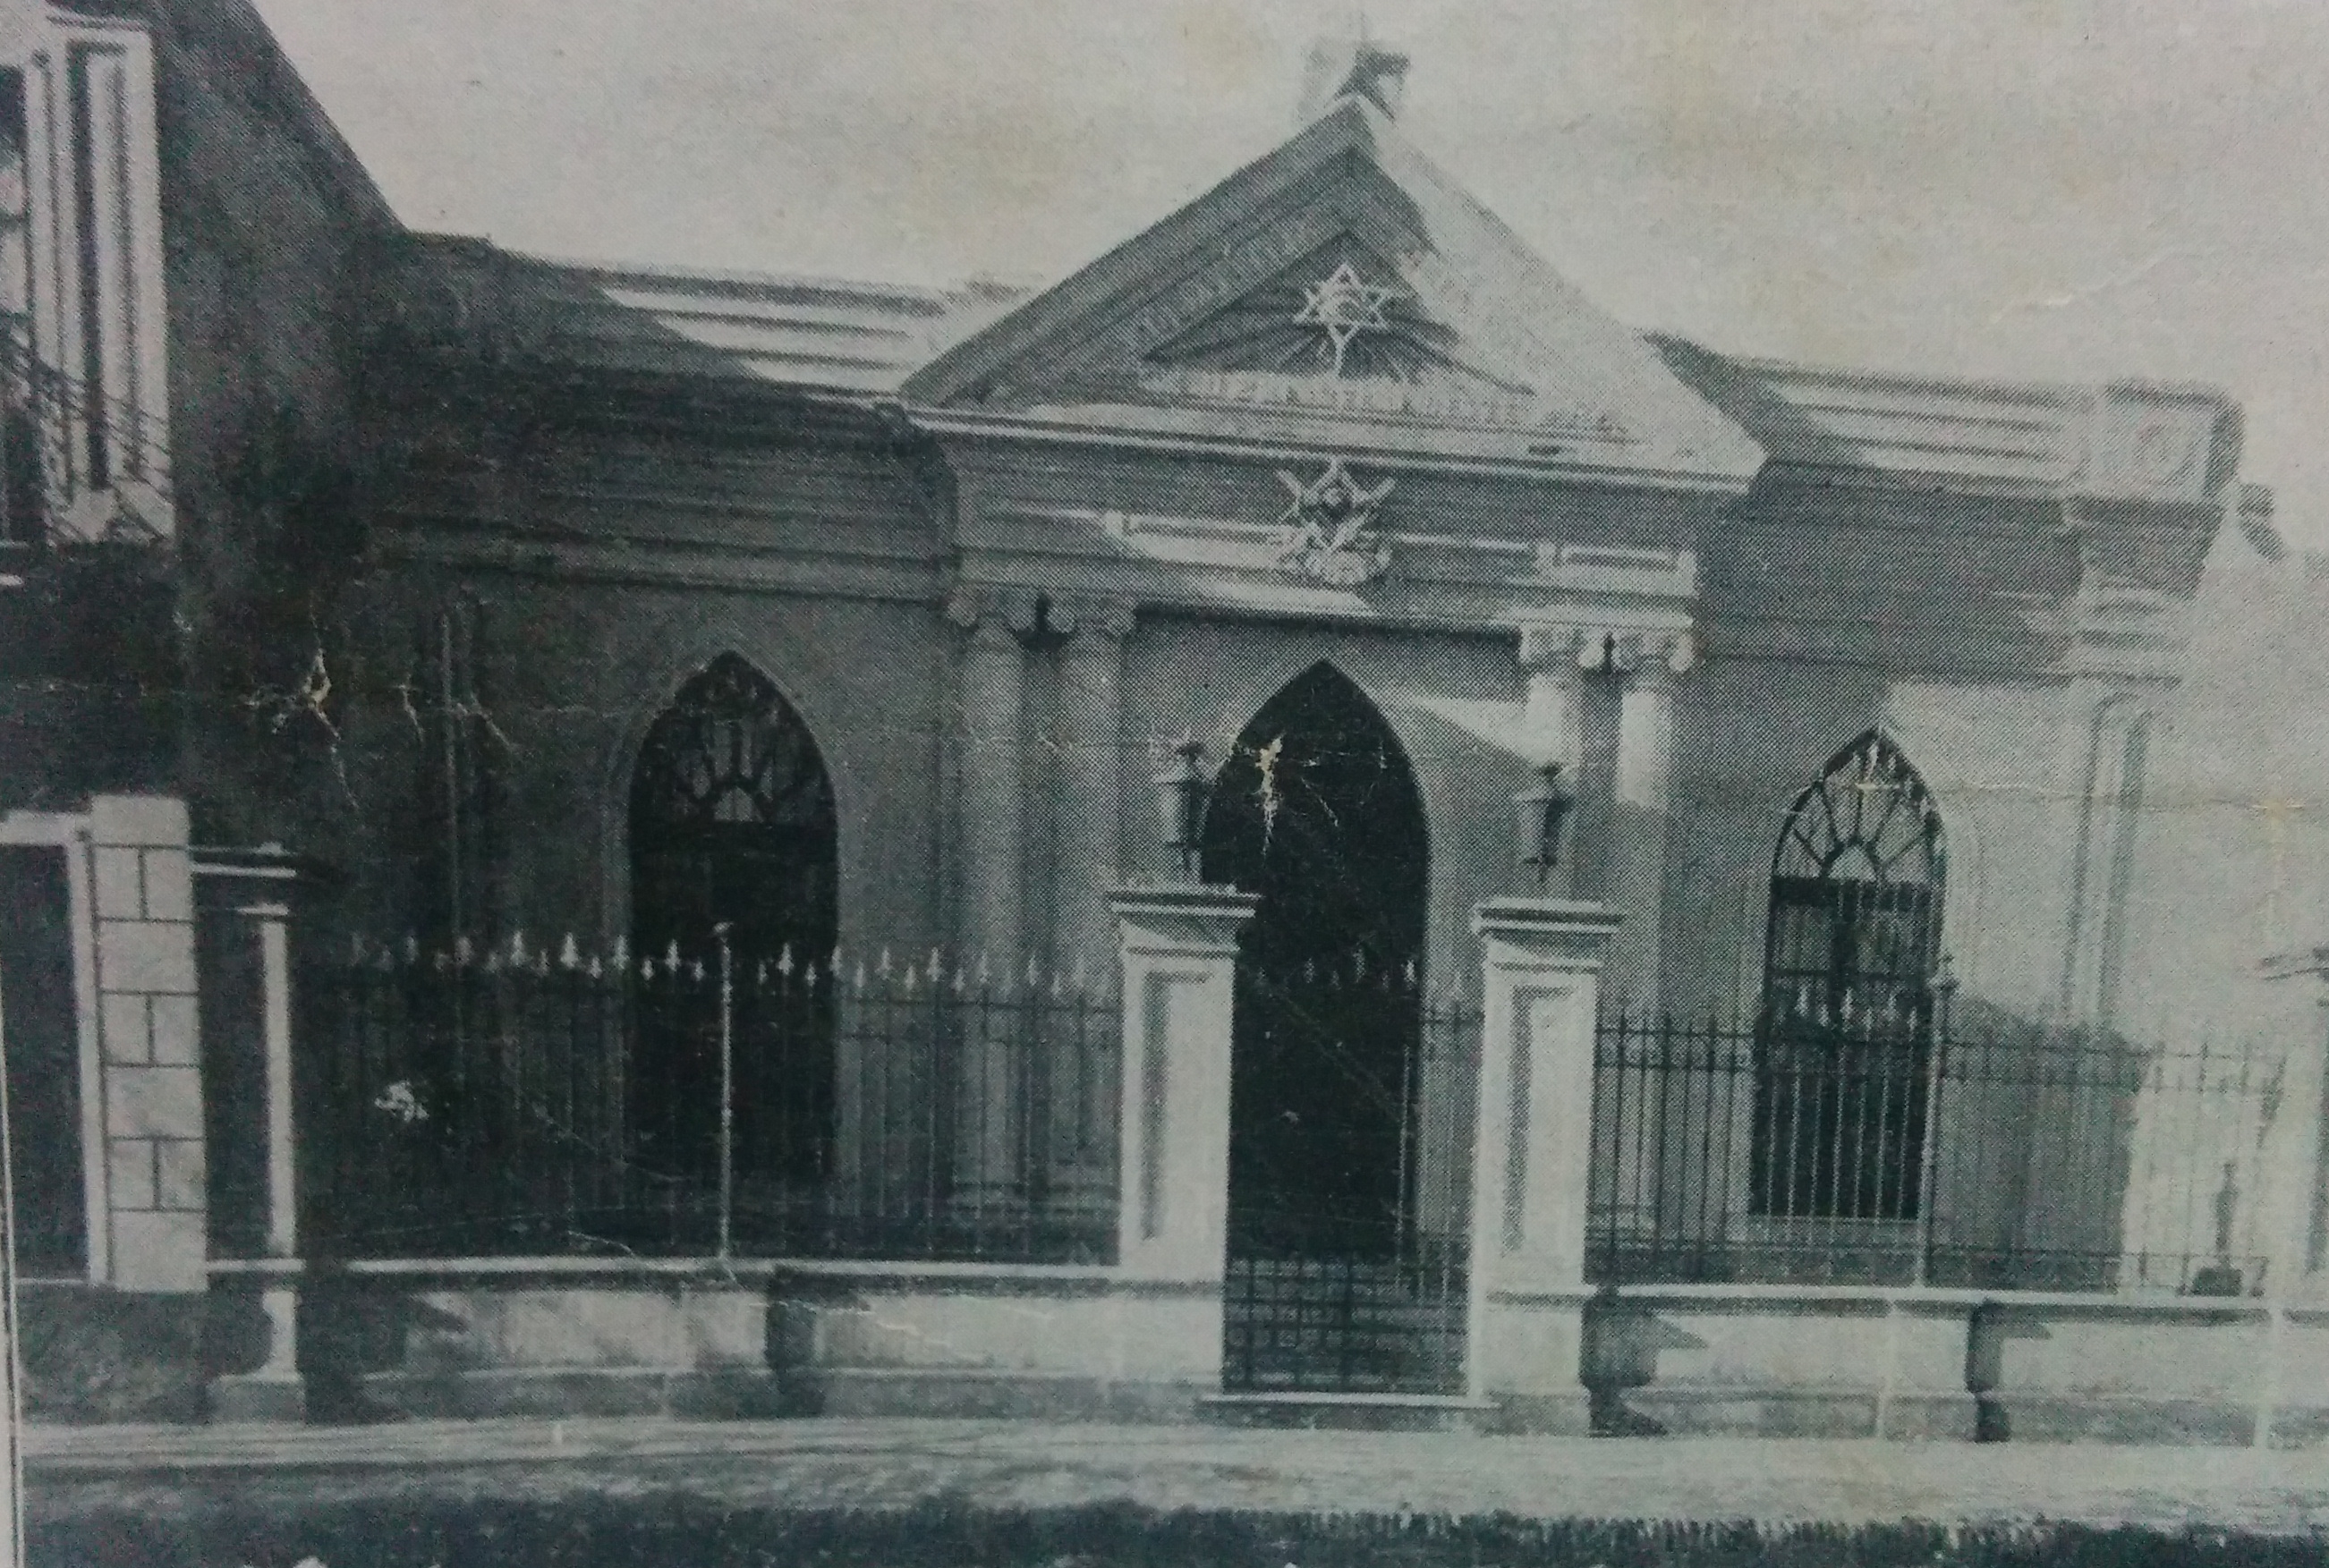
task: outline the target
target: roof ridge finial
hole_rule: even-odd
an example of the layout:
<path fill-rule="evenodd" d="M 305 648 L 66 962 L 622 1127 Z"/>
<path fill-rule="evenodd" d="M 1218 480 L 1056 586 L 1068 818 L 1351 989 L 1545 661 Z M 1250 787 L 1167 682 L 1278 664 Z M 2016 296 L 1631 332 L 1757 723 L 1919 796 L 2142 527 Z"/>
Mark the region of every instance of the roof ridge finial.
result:
<path fill-rule="evenodd" d="M 1320 38 L 1312 47 L 1306 68 L 1298 121 L 1305 126 L 1322 117 L 1346 98 L 1362 97 L 1386 116 L 1396 119 L 1401 104 L 1405 76 L 1410 62 L 1407 55 L 1375 40 L 1364 5 L 1355 7 L 1354 36 Z"/>

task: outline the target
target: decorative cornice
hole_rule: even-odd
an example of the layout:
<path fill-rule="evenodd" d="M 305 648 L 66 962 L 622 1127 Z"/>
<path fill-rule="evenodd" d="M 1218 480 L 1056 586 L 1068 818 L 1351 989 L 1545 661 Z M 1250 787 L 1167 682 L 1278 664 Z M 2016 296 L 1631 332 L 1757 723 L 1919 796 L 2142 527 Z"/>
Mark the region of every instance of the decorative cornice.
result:
<path fill-rule="evenodd" d="M 1331 456 L 1336 450 L 1364 449 L 1377 462 L 1394 463 L 1405 473 L 1543 480 L 1557 479 L 1617 489 L 1736 498 L 1746 494 L 1751 476 L 1710 472 L 1608 442 L 1563 440 L 1547 445 L 1520 433 L 1438 430 L 1343 418 L 1302 425 L 1260 414 L 1240 418 L 1217 409 L 1103 405 L 1014 410 L 913 408 L 913 423 L 936 437 L 976 437 L 1242 461 L 1306 462 Z"/>

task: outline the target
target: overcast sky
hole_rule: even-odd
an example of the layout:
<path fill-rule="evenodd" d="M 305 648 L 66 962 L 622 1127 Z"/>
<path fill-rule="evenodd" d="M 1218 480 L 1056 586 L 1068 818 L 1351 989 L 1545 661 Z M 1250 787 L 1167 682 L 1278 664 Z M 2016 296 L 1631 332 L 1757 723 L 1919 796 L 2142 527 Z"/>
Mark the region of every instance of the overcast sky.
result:
<path fill-rule="evenodd" d="M 1372 29 L 1414 57 L 1403 124 L 1417 142 L 1613 315 L 1732 350 L 1845 363 L 2010 377 L 2205 379 L 2229 388 L 2249 409 L 2249 474 L 2279 492 L 2284 532 L 2329 549 L 2329 6 L 2317 0 L 1886 3 L 1833 0 L 1371 0 Z M 1172 210 L 1287 135 L 1306 43 L 1355 13 L 1333 0 L 257 0 L 303 73 L 406 221 L 554 255 L 923 282 L 985 273 L 1049 282 Z"/>

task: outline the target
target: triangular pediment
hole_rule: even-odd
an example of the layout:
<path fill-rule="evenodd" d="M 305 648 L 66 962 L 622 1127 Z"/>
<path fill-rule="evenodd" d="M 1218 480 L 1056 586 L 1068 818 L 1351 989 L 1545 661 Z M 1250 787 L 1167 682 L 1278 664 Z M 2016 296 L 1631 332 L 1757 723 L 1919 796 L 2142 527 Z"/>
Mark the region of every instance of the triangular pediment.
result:
<path fill-rule="evenodd" d="M 1372 380 L 1523 397 L 1531 389 L 1498 372 L 1438 305 L 1400 284 L 1400 268 L 1357 235 L 1345 230 L 1269 279 L 1143 354 L 1137 380 L 1168 388 L 1194 374 L 1281 376 L 1293 380 Z"/>
<path fill-rule="evenodd" d="M 1374 104 L 1353 97 L 1223 184 L 947 353 L 907 381 L 907 402 L 929 411 L 1149 436 L 1382 447 L 1439 455 L 1666 474 L 1682 480 L 1744 485 L 1762 455 L 1740 427 L 1674 375 L 1650 342 L 1599 311 L 1411 147 Z"/>

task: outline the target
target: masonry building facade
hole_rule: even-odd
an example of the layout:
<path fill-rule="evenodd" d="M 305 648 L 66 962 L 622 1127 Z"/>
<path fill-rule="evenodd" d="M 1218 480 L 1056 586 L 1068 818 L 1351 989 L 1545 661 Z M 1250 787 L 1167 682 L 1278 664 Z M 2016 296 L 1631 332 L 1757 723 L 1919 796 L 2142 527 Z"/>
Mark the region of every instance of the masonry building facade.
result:
<path fill-rule="evenodd" d="M 1407 142 L 1396 121 L 1400 59 L 1365 47 L 1327 56 L 1311 110 L 1288 142 L 1055 287 L 936 289 L 570 266 L 346 217 L 328 264 L 334 353 L 362 380 L 301 397 L 265 493 L 320 563 L 263 742 L 234 767 L 235 731 L 193 703 L 194 812 L 221 842 L 280 841 L 281 898 L 247 978 L 257 1020 L 202 1030 L 208 1276 L 268 1304 L 276 1350 L 235 1397 L 297 1385 L 290 1337 L 341 1347 L 341 1398 L 463 1411 L 557 1398 L 729 1408 L 1418 1409 L 1507 1424 L 1917 1431 L 2079 1430 L 2097 1408 L 2182 1409 L 2192 1392 L 2089 1387 L 2115 1332 L 2221 1319 L 2205 1355 L 2239 1358 L 2317 1275 L 2318 1041 L 2230 1064 L 2129 1034 L 2117 1016 L 2148 730 L 2175 684 L 2200 567 L 2225 519 L 2269 506 L 2239 475 L 2239 409 L 2206 387 L 1988 384 L 1743 360 L 1610 320 Z M 2069 1300 L 2076 1356 L 2031 1362 L 2000 1324 Z M 186 680 L 214 688 L 240 644 L 197 637 Z M 170 278 L 171 296 L 244 286 L 226 264 Z"/>

